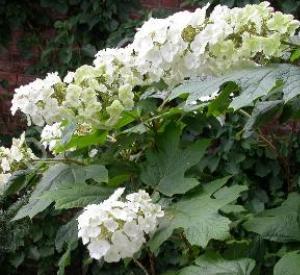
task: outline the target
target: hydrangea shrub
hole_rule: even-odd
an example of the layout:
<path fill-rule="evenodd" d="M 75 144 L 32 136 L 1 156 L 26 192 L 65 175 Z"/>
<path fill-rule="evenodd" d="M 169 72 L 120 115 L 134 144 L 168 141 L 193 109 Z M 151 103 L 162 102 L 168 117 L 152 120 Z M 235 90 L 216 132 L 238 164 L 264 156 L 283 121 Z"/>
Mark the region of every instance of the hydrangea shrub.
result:
<path fill-rule="evenodd" d="M 26 144 L 24 135 L 18 140 L 14 140 L 11 149 L 0 148 L 2 197 L 11 196 L 11 190 L 25 201 L 12 218 L 12 224 L 29 216 L 34 221 L 41 215 L 58 215 L 68 222 L 58 231 L 55 243 L 57 252 L 65 251 L 57 264 L 62 275 L 81 239 L 88 252 L 83 265 L 95 265 L 89 270 L 110 270 L 111 274 L 126 274 L 139 268 L 146 274 L 217 274 L 222 273 L 241 274 L 278 270 L 273 259 L 282 257 L 283 250 L 295 254 L 299 239 L 295 233 L 298 222 L 295 217 L 299 214 L 298 192 L 287 155 L 289 146 L 294 146 L 292 141 L 273 141 L 260 128 L 266 121 L 296 119 L 300 80 L 300 70 L 295 63 L 300 40 L 295 36 L 300 23 L 291 16 L 274 10 L 267 1 L 260 4 L 231 9 L 218 4 L 208 16 L 206 6 L 193 12 L 187 11 L 178 12 L 164 19 L 150 19 L 138 29 L 132 43 L 123 48 L 100 50 L 95 57 L 94 64 L 82 66 L 63 77 L 55 72 L 15 90 L 11 110 L 14 115 L 18 110 L 26 115 L 28 124 L 40 127 L 40 143 L 44 148 L 35 154 Z M 252 235 L 257 233 L 262 240 L 270 240 L 283 246 L 267 246 L 260 258 L 251 252 L 259 249 Z M 277 185 L 257 186 L 262 177 L 265 181 L 277 181 Z M 279 225 L 281 219 L 285 219 L 289 232 L 283 233 Z M 33 167 L 19 178 L 16 172 L 27 167 L 29 162 Z M 239 109 L 230 104 L 239 100 Z M 288 204 L 291 213 L 283 213 Z M 117 272 L 110 263 L 117 263 Z M 18 184 L 21 179 L 27 184 Z"/>

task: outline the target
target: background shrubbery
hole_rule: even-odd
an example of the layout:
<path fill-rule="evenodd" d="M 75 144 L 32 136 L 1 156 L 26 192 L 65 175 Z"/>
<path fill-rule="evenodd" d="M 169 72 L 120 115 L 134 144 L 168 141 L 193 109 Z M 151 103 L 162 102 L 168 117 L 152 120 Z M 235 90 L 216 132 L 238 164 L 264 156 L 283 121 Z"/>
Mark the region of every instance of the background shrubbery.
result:
<path fill-rule="evenodd" d="M 179 229 L 174 224 L 175 234 L 161 245 L 155 256 L 148 248 L 139 255 L 140 261 L 153 275 L 153 265 L 157 274 L 174 274 L 183 267 L 188 267 L 180 274 L 198 274 L 200 266 L 212 270 L 212 274 L 232 270 L 238 274 L 297 274 L 300 245 L 299 208 L 300 150 L 298 137 L 299 131 L 299 90 L 289 88 L 293 95 L 288 103 L 283 100 L 286 92 L 282 79 L 300 75 L 299 68 L 290 65 L 285 71 L 279 71 L 277 81 L 274 77 L 269 82 L 257 81 L 249 84 L 247 76 L 254 72 L 246 70 L 239 79 L 235 75 L 227 76 L 231 82 L 224 85 L 225 80 L 221 78 L 216 81 L 221 87 L 219 96 L 213 101 L 199 108 L 198 112 L 184 110 L 178 107 L 185 103 L 186 94 L 176 97 L 170 102 L 163 102 L 158 98 L 146 96 L 138 102 L 138 112 L 130 115 L 101 148 L 100 153 L 93 161 L 106 166 L 109 172 L 108 187 L 125 185 L 129 191 L 141 186 L 155 192 L 154 198 L 160 199 L 157 189 L 164 194 L 172 194 L 172 198 L 162 197 L 161 202 L 166 207 L 172 203 L 175 217 L 183 209 L 189 214 L 197 213 L 199 220 L 193 220 L 186 216 L 177 222 L 182 225 Z M 30 192 L 48 167 L 46 162 L 35 170 L 25 170 L 15 176 L 0 203 L 0 274 L 54 274 L 59 268 L 59 274 L 142 274 L 140 268 L 133 261 L 109 265 L 90 260 L 86 250 L 77 239 L 76 220 L 78 209 L 68 204 L 74 194 L 79 197 L 75 201 L 78 208 L 84 205 L 84 198 L 97 196 L 89 190 L 98 190 L 97 182 L 92 178 L 86 177 L 83 184 L 92 188 L 75 190 L 71 188 L 69 193 L 47 192 L 53 206 L 35 213 L 39 207 L 23 208 L 30 199 Z M 1 29 L 7 33 L 1 37 L 4 46 L 9 40 L 9 31 L 19 25 L 32 34 L 24 38 L 20 46 L 27 55 L 32 45 L 39 45 L 41 55 L 38 64 L 32 67 L 33 72 L 41 75 L 48 71 L 56 70 L 64 72 L 85 63 L 90 63 L 96 50 L 108 46 L 115 46 L 126 37 L 130 38 L 134 29 L 141 22 L 129 20 L 131 1 L 124 6 L 124 1 L 37 1 L 32 7 L 20 1 L 3 1 Z M 209 234 L 216 235 L 224 232 L 224 228 L 218 228 L 218 220 L 230 218 L 230 238 L 211 240 L 206 248 L 190 244 L 185 234 L 192 226 L 210 228 L 204 240 L 193 236 L 197 241 L 205 243 Z M 88 154 L 88 148 L 96 140 L 79 140 L 84 145 L 78 151 L 65 155 L 64 164 L 58 164 L 58 170 L 64 165 L 67 176 L 86 175 L 83 167 L 89 167 L 90 162 L 82 166 L 71 161 Z M 229 108 L 231 93 L 243 92 L 250 87 L 250 93 L 259 88 L 266 93 L 259 98 L 247 96 L 242 109 L 236 112 Z M 175 187 L 180 188 L 180 180 L 196 179 L 201 183 L 191 192 L 185 190 L 181 193 L 174 192 Z M 53 169 L 41 186 L 59 185 L 65 178 Z M 193 85 L 206 91 L 213 88 L 204 79 L 191 84 L 186 91 L 189 97 L 194 95 Z M 284 10 L 288 9 L 296 13 L 300 4 L 289 1 L 279 1 L 274 4 Z M 53 26 L 57 31 L 50 40 L 41 36 L 41 29 Z M 299 57 L 299 45 L 291 45 L 292 57 L 288 62 L 297 64 Z M 166 179 L 173 184 L 163 191 L 158 184 L 166 171 Z M 10 223 L 21 208 L 24 216 L 32 214 L 33 219 L 26 218 Z M 30 128 L 26 137 L 37 136 L 38 128 Z M 241 5 L 241 1 L 218 1 L 231 6 Z M 157 240 L 149 244 L 154 251 L 161 243 Z M 203 4 L 203 1 L 189 1 L 188 5 Z M 205 183 L 211 183 L 216 179 L 222 179 L 213 184 L 210 190 Z M 180 178 L 169 176 L 174 172 L 180 171 Z M 39 155 L 39 148 L 34 148 L 33 139 L 27 139 Z M 264 79 L 264 72 L 257 72 L 258 79 Z M 287 267 L 295 273 L 284 273 Z M 246 85 L 238 88 L 233 82 Z M 206 206 L 217 205 L 207 211 Z M 187 203 L 179 204 L 186 198 Z M 63 15 L 59 19 L 56 12 Z M 192 201 L 194 191 L 197 196 Z M 220 270 L 214 269 L 217 263 Z M 268 87 L 273 93 L 267 93 Z"/>
<path fill-rule="evenodd" d="M 52 1 L 42 0 L 29 1 L 9 0 L 2 0 L 0 3 L 0 45 L 7 46 L 10 41 L 12 32 L 19 29 L 25 33 L 20 40 L 18 45 L 24 58 L 31 58 L 38 52 L 39 59 L 34 66 L 28 67 L 28 73 L 42 75 L 49 71 L 57 71 L 64 73 L 68 70 L 74 69 L 83 64 L 91 62 L 97 50 L 106 47 L 114 47 L 124 39 L 132 36 L 134 29 L 140 21 L 130 19 L 130 15 L 137 11 L 139 6 L 138 1 L 134 0 L 124 1 L 100 1 L 56 0 Z"/>

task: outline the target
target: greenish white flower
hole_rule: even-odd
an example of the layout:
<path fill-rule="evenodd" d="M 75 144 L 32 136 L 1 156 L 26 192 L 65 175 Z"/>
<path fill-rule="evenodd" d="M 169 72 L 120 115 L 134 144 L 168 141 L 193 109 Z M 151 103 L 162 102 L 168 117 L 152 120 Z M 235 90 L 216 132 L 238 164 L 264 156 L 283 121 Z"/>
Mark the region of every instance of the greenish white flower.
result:
<path fill-rule="evenodd" d="M 19 110 L 24 113 L 27 117 L 29 126 L 32 122 L 38 126 L 42 126 L 46 123 L 52 123 L 57 120 L 59 120 L 60 109 L 58 100 L 54 97 L 55 89 L 55 85 L 62 82 L 57 73 L 49 73 L 45 79 L 37 79 L 27 85 L 22 86 L 16 89 L 12 102 L 11 112 L 14 114 Z"/>
<path fill-rule="evenodd" d="M 74 78 L 75 72 L 69 71 L 65 77 L 64 77 L 63 81 L 68 84 L 72 82 Z"/>
<path fill-rule="evenodd" d="M 62 136 L 62 128 L 61 123 L 55 123 L 52 125 L 46 125 L 43 129 L 41 135 L 41 141 L 44 147 L 46 148 L 48 147 L 50 151 L 54 152 L 55 147 L 59 144 Z"/>
<path fill-rule="evenodd" d="M 109 119 L 105 122 L 106 126 L 111 126 L 115 124 L 119 119 L 124 109 L 124 107 L 119 100 L 114 100 L 110 106 L 106 108 L 106 110 L 109 116 Z"/>
<path fill-rule="evenodd" d="M 91 158 L 95 157 L 98 153 L 98 150 L 96 149 L 91 149 L 93 150 L 89 151 L 89 154 L 88 154 L 90 158 Z"/>
<path fill-rule="evenodd" d="M 293 16 L 288 14 L 284 14 L 281 12 L 278 11 L 273 14 L 273 15 L 267 22 L 267 26 L 271 31 L 275 31 L 279 33 L 285 35 L 283 34 L 292 33 L 296 31 L 296 30 L 299 26 L 299 23 L 296 19 L 295 21 Z"/>
<path fill-rule="evenodd" d="M 128 84 L 127 84 L 120 86 L 118 93 L 119 100 L 121 101 L 125 108 L 131 110 L 134 105 L 134 94 L 132 91 L 132 86 Z"/>
<path fill-rule="evenodd" d="M 29 147 L 28 148 L 25 142 L 25 132 L 17 139 L 13 138 L 11 148 L 0 147 L 0 190 L 2 190 L 5 184 L 13 172 L 23 169 L 26 169 L 32 159 L 37 159 L 37 158 Z"/>

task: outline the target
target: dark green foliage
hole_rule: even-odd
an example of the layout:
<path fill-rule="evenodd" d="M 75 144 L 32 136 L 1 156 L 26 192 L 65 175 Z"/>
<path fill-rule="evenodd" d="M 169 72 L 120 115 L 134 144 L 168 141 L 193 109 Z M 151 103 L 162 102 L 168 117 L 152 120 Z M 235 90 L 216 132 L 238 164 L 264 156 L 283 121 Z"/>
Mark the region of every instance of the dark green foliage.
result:
<path fill-rule="evenodd" d="M 33 51 L 37 51 L 40 57 L 36 65 L 30 67 L 28 73 L 34 73 L 39 75 L 44 74 L 49 71 L 58 71 L 63 74 L 68 70 L 72 70 L 85 63 L 91 63 L 96 52 L 105 47 L 114 47 L 123 40 L 123 44 L 131 38 L 136 27 L 141 21 L 130 19 L 130 13 L 137 11 L 138 1 L 134 0 L 95 1 L 91 0 L 80 1 L 76 0 L 37 0 L 31 1 L 9 0 L 0 0 L 0 49 L 7 46 L 12 34 L 15 30 L 24 32 L 19 42 L 19 47 L 22 54 L 25 58 L 33 58 Z M 51 35 L 51 30 L 54 31 Z"/>
<path fill-rule="evenodd" d="M 287 200 L 283 202 L 281 206 L 272 209 L 266 210 L 251 218 L 243 225 L 246 230 L 258 233 L 264 239 L 270 240 L 275 242 L 290 243 L 288 242 L 300 241 L 300 223 L 299 218 L 300 198 L 299 194 L 291 193 L 287 199 Z"/>
<path fill-rule="evenodd" d="M 194 261 L 196 265 L 190 266 L 185 268 L 178 273 L 181 275 L 204 274 L 208 275 L 223 274 L 250 275 L 255 266 L 255 260 L 247 258 L 243 258 L 236 260 L 226 260 L 216 254 L 212 253 L 208 253 L 201 256 Z"/>
<path fill-rule="evenodd" d="M 290 252 L 284 255 L 280 260 L 275 266 L 274 271 L 274 275 L 296 275 L 300 273 L 299 268 L 300 256 L 299 251 L 293 251 L 295 252 Z"/>
<path fill-rule="evenodd" d="M 226 105 L 217 98 L 210 103 L 199 104 L 196 112 L 181 108 L 186 101 L 176 97 L 165 106 L 164 110 L 150 108 L 153 103 L 157 107 L 161 104 L 161 100 L 146 101 L 149 108 L 144 108 L 137 118 L 116 131 L 113 142 L 81 146 L 80 154 L 85 155 L 94 145 L 102 152 L 90 163 L 80 162 L 77 152 L 69 153 L 64 163 L 51 165 L 28 199 L 24 198 L 25 206 L 15 210 L 19 218 L 29 215 L 32 219 L 32 224 L 26 218 L 10 224 L 4 217 L 6 226 L 12 227 L 11 232 L 19 232 L 18 226 L 24 223 L 33 226 L 44 216 L 51 221 L 53 215 L 60 218 L 53 226 L 56 230 L 55 237 L 51 235 L 51 248 L 55 250 L 52 263 L 62 275 L 65 270 L 84 270 L 89 274 L 128 274 L 140 271 L 133 262 L 121 263 L 110 265 L 88 260 L 86 251 L 75 238 L 78 209 L 90 203 L 102 200 L 109 196 L 112 187 L 125 185 L 128 193 L 143 187 L 153 194 L 153 198 L 164 206 L 166 214 L 158 230 L 138 258 L 149 271 L 154 264 L 157 275 L 167 271 L 171 274 L 201 274 L 202 270 L 209 270 L 213 274 L 227 270 L 228 274 L 284 274 L 282 270 L 293 273 L 297 268 L 297 262 L 286 266 L 285 262 L 298 257 L 299 243 L 299 169 L 300 165 L 298 131 L 293 117 L 299 108 L 299 93 L 295 92 L 288 101 L 284 103 L 284 90 L 288 82 L 284 82 L 279 85 L 280 92 L 275 92 L 271 95 L 253 99 L 236 111 L 229 107 L 233 102 L 230 96 Z M 20 247 L 21 255 L 6 250 L 3 257 L 3 267 L 10 266 L 10 274 L 14 274 L 13 264 L 26 268 L 29 262 L 24 254 L 25 250 L 16 239 L 11 242 Z M 244 92 L 242 84 L 237 91 L 237 85 L 223 85 L 226 78 L 218 82 L 222 94 L 234 91 L 238 99 Z M 196 89 L 187 91 L 191 94 L 201 91 L 206 84 L 199 81 L 190 83 Z M 30 247 L 35 246 L 31 234 L 26 230 L 20 241 L 29 239 Z M 28 187 L 16 184 L 21 196 Z M 132 131 L 133 127 L 144 125 L 143 131 Z M 275 84 L 272 80 L 269 86 L 264 86 L 268 91 Z M 10 211 L 8 201 L 4 206 L 5 212 Z M 4 200 L 14 201 L 14 197 L 10 196 Z M 41 261 L 34 268 L 42 268 Z M 273 67 L 272 73 L 276 74 L 277 68 Z M 243 78 L 239 78 L 238 84 L 243 83 Z M 234 74 L 226 76 L 231 79 Z M 191 180 L 196 184 L 190 185 Z M 5 236 L 4 230 L 0 235 Z"/>
<path fill-rule="evenodd" d="M 235 201 L 239 196 L 241 192 L 246 190 L 246 187 L 237 185 L 225 190 L 226 189 L 219 189 L 228 181 L 228 177 L 227 177 L 205 184 L 203 187 L 203 191 L 197 194 L 190 198 L 171 205 L 166 211 L 165 216 L 158 231 L 150 242 L 150 247 L 152 251 L 157 251 L 163 242 L 167 240 L 172 234 L 175 229 L 180 228 L 184 229 L 184 234 L 188 242 L 192 245 L 197 245 L 205 249 L 211 239 L 220 240 L 226 240 L 229 236 L 229 230 L 230 220 L 227 218 L 222 216 L 218 213 L 221 208 Z M 215 199 L 210 198 L 214 195 Z"/>
<path fill-rule="evenodd" d="M 152 275 L 156 274 L 181 275 L 187 274 L 286 275 L 298 275 L 300 268 L 299 252 L 300 248 L 300 166 L 299 117 L 300 111 L 299 66 L 287 64 L 278 64 L 260 68 L 243 70 L 215 78 L 189 81 L 173 90 L 167 100 L 143 97 L 137 105 L 137 109 L 127 113 L 123 120 L 114 131 L 95 133 L 85 139 L 72 140 L 66 130 L 63 138 L 65 149 L 77 145 L 77 150 L 33 166 L 36 170 L 32 176 L 32 170 L 14 174 L 0 202 L 0 274 L 103 274 L 120 275 L 142 274 L 141 265 Z M 149 237 L 148 243 L 136 256 L 138 263 L 130 259 L 113 264 L 90 260 L 86 249 L 77 238 L 77 218 L 85 205 L 104 201 L 117 186 L 125 186 L 128 193 L 145 188 L 152 196 L 153 200 L 163 206 L 165 214 L 156 233 Z M 202 96 L 211 94 L 217 90 L 221 93 L 209 102 L 190 103 Z M 98 148 L 98 155 L 88 158 L 90 150 Z M 137 98 L 142 95 L 142 91 L 136 91 Z M 293 44 L 293 50 L 297 51 L 298 47 Z"/>
<path fill-rule="evenodd" d="M 59 257 L 55 250 L 54 241 L 56 234 L 61 222 L 57 217 L 49 212 L 45 212 L 44 214 L 37 218 L 34 224 L 27 219 L 17 222 L 11 223 L 10 221 L 22 204 L 24 199 L 21 199 L 15 203 L 10 205 L 10 201 L 1 201 L 1 207 L 2 209 L 9 205 L 11 206 L 5 211 L 1 210 L 0 227 L 0 274 L 51 274 L 55 273 L 56 268 L 54 264 Z"/>
<path fill-rule="evenodd" d="M 201 274 L 205 270 L 211 274 L 225 273 L 230 274 L 281 274 L 288 267 L 292 275 L 297 265 L 294 261 L 287 267 L 285 263 L 298 257 L 299 243 L 299 169 L 300 165 L 298 131 L 294 119 L 295 112 L 299 109 L 299 96 L 295 93 L 292 99 L 284 103 L 284 93 L 279 92 L 270 97 L 262 97 L 251 102 L 235 112 L 229 106 L 233 102 L 230 96 L 225 104 L 217 98 L 210 103 L 199 104 L 196 112 L 180 107 L 187 102 L 180 98 L 175 98 L 167 104 L 163 110 L 157 108 L 162 102 L 158 99 L 146 99 L 142 111 L 137 114 L 134 110 L 135 119 L 115 131 L 113 140 L 92 145 L 78 140 L 79 151 L 68 153 L 64 161 L 58 160 L 56 165 L 47 163 L 42 168 L 49 167 L 42 177 L 38 177 L 25 184 L 18 184 L 24 175 L 17 175 L 12 180 L 10 190 L 18 190 L 18 195 L 8 192 L 2 203 L 3 215 L 0 235 L 3 241 L 9 235 L 11 248 L 2 248 L 2 270 L 8 274 L 17 274 L 22 270 L 42 270 L 46 269 L 64 274 L 107 274 L 142 274 L 138 266 L 130 260 L 114 264 L 90 261 L 86 250 L 77 239 L 77 217 L 84 206 L 90 203 L 99 202 L 108 197 L 113 188 L 123 185 L 129 193 L 143 187 L 153 194 L 153 199 L 163 205 L 166 213 L 157 232 L 137 257 L 149 272 L 155 267 L 156 274 Z M 244 92 L 234 84 L 224 85 L 220 80 L 221 94 L 235 91 L 237 98 Z M 80 159 L 95 147 L 100 151 L 97 157 L 84 160 Z M 47 245 L 36 243 L 32 227 L 39 226 L 40 241 L 46 240 Z M 41 232 L 50 228 L 54 231 L 49 238 Z M 200 91 L 203 83 L 198 82 L 196 91 Z M 33 182 L 38 185 L 31 193 Z M 42 258 L 52 252 L 45 262 Z M 284 90 L 284 82 L 279 89 Z M 13 218 L 21 220 L 9 222 Z M 28 243 L 26 249 L 22 243 Z M 44 227 L 43 219 L 47 220 Z"/>
<path fill-rule="evenodd" d="M 143 165 L 141 180 L 146 184 L 157 188 L 157 190 L 166 195 L 171 196 L 175 194 L 183 194 L 198 185 L 200 183 L 194 178 L 186 178 L 184 175 L 186 171 L 200 161 L 209 145 L 209 140 L 206 139 L 200 140 L 184 150 L 179 149 L 178 147 L 180 139 L 181 130 L 179 125 L 171 123 L 166 129 L 163 135 L 160 136 L 157 142 L 157 150 L 150 152 L 146 155 L 147 160 Z"/>

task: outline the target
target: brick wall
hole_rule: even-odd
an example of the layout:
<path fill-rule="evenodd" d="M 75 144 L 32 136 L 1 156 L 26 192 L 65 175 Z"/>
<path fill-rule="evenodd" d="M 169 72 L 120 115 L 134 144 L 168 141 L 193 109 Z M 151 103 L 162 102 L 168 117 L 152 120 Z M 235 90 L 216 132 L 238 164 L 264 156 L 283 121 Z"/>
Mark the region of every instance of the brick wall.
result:
<path fill-rule="evenodd" d="M 175 10 L 180 8 L 180 3 L 183 1 L 177 0 L 143 0 L 141 1 L 143 5 L 144 6 L 150 8 L 155 8 L 157 9 L 162 8 Z"/>
<path fill-rule="evenodd" d="M 17 44 L 23 34 L 16 30 L 12 35 L 12 39 L 7 50 L 0 53 L 0 82 L 4 80 L 6 83 L 5 88 L 0 85 L 0 135 L 14 135 L 15 131 L 20 129 L 26 127 L 25 121 L 19 116 L 12 117 L 10 114 L 10 102 L 13 90 L 20 85 L 29 83 L 37 77 L 35 76 L 25 74 L 27 68 L 32 64 L 34 64 L 37 60 L 39 53 L 38 51 L 34 52 L 33 57 L 29 60 L 24 59 L 18 49 Z M 180 7 L 180 0 L 140 0 L 143 6 L 148 9 L 165 9 L 177 11 Z"/>
<path fill-rule="evenodd" d="M 24 59 L 18 49 L 17 45 L 22 33 L 18 31 L 12 32 L 12 39 L 9 45 L 7 50 L 2 50 L 0 56 L 0 81 L 3 83 L 0 87 L 0 135 L 13 135 L 16 129 L 20 130 L 26 126 L 22 118 L 19 114 L 14 117 L 10 115 L 10 108 L 11 104 L 10 102 L 12 95 L 13 90 L 20 85 L 28 83 L 35 79 L 35 77 L 30 75 L 26 75 L 25 72 L 28 67 L 37 60 L 32 59 L 30 60 Z"/>

